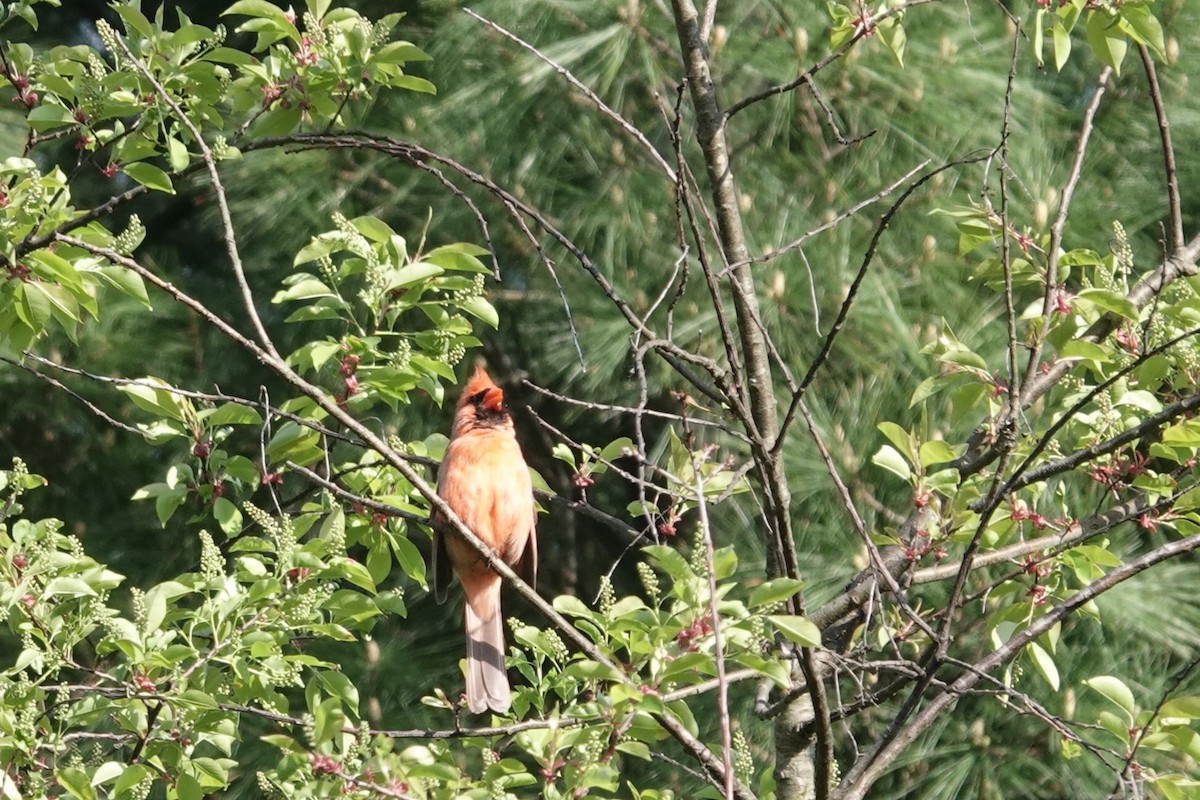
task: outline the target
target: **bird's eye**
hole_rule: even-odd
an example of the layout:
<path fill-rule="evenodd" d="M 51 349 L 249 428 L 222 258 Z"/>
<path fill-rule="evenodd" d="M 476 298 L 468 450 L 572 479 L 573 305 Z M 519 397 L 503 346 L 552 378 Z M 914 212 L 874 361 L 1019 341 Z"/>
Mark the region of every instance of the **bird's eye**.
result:
<path fill-rule="evenodd" d="M 474 405 L 478 406 L 483 400 L 486 394 L 486 390 L 477 392 L 469 397 L 469 402 Z"/>

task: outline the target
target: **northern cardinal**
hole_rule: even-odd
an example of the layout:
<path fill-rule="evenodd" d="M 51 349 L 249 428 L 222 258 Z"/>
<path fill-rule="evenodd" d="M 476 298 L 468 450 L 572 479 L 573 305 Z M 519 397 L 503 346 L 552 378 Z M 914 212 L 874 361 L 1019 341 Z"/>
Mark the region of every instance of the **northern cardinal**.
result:
<path fill-rule="evenodd" d="M 458 400 L 450 441 L 438 473 L 437 492 L 471 530 L 530 585 L 535 584 L 537 557 L 535 526 L 536 512 L 528 470 L 515 436 L 513 422 L 504 402 L 503 393 L 481 367 L 477 367 Z M 511 693 L 504 666 L 505 646 L 500 608 L 501 578 L 435 509 L 430 518 L 434 533 L 432 568 L 437 602 L 443 602 L 454 570 L 463 586 L 466 599 L 465 618 L 467 642 L 466 699 L 471 713 L 481 713 L 489 708 L 502 714 L 511 707 Z"/>

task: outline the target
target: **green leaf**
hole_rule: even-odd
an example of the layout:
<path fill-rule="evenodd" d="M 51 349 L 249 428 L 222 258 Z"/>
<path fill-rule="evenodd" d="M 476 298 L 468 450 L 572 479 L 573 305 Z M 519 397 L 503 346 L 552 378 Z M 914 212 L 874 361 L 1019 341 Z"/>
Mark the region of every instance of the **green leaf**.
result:
<path fill-rule="evenodd" d="M 368 569 L 361 563 L 351 558 L 344 556 L 334 560 L 338 570 L 343 573 L 347 580 L 372 594 L 376 592 L 376 587 Z"/>
<path fill-rule="evenodd" d="M 413 44 L 401 41 L 387 43 L 372 56 L 371 60 L 376 63 L 403 64 L 412 61 L 425 61 L 430 59 L 429 55 Z"/>
<path fill-rule="evenodd" d="M 649 746 L 643 742 L 631 741 L 622 741 L 615 746 L 617 751 L 648 761 L 653 760 Z"/>
<path fill-rule="evenodd" d="M 1122 294 L 1104 288 L 1090 288 L 1082 291 L 1076 296 L 1076 301 L 1084 301 L 1104 311 L 1113 313 L 1125 318 L 1136 321 L 1139 317 L 1139 313 L 1135 304 Z"/>
<path fill-rule="evenodd" d="M 389 531 L 389 539 L 398 563 L 404 572 L 420 584 L 425 585 L 426 567 L 425 561 L 416 545 L 405 536 L 395 534 Z"/>
<path fill-rule="evenodd" d="M 72 598 L 97 596 L 97 592 L 83 580 L 77 578 L 63 577 L 57 577 L 50 581 L 42 592 L 42 597 L 63 597 Z"/>
<path fill-rule="evenodd" d="M 907 481 L 911 478 L 911 471 L 903 456 L 894 448 L 889 445 L 883 445 L 872 458 L 872 462 Z"/>
<path fill-rule="evenodd" d="M 490 255 L 488 250 L 466 243 L 457 243 L 436 248 L 425 255 L 424 260 L 438 265 L 449 271 L 457 271 L 486 274 L 492 271 L 480 261 L 480 257 Z"/>
<path fill-rule="evenodd" d="M 904 66 L 903 58 L 906 44 L 906 33 L 898 18 L 893 17 L 882 22 L 876 29 L 881 39 L 892 53 L 900 66 Z"/>
<path fill-rule="evenodd" d="M 217 47 L 205 53 L 200 60 L 240 66 L 244 66 L 257 63 L 257 59 L 242 50 L 226 47 Z"/>
<path fill-rule="evenodd" d="M 442 275 L 445 271 L 442 267 L 425 261 L 420 261 L 408 265 L 394 272 L 388 282 L 386 288 L 390 290 L 410 286 L 427 280 L 432 277 Z"/>
<path fill-rule="evenodd" d="M 170 390 L 170 385 L 163 381 L 152 376 L 146 376 L 141 383 L 122 386 L 118 389 L 126 394 L 137 407 L 152 414 L 185 423 L 191 405 Z M 160 386 L 165 388 L 154 388 Z"/>
<path fill-rule="evenodd" d="M 579 617 L 591 619 L 597 615 L 589 608 L 577 597 L 570 595 L 559 595 L 553 599 L 553 606 L 558 612 L 567 616 Z"/>
<path fill-rule="evenodd" d="M 210 414 L 203 419 L 211 426 L 234 425 L 261 425 L 263 421 L 261 415 L 253 408 L 239 403 L 229 402 L 218 407 Z"/>
<path fill-rule="evenodd" d="M 160 168 L 145 162 L 135 162 L 124 165 L 123 170 L 130 178 L 150 189 L 171 194 L 175 194 L 172 182 L 168 174 Z"/>
<path fill-rule="evenodd" d="M 227 498 L 219 497 L 213 502 L 213 514 L 223 532 L 230 538 L 234 538 L 241 533 L 243 519 L 241 511 Z"/>
<path fill-rule="evenodd" d="M 1056 70 L 1061 71 L 1064 65 L 1067 63 L 1072 47 L 1071 39 L 1069 30 L 1062 24 L 1061 20 L 1056 20 L 1052 30 L 1052 37 Z"/>
<path fill-rule="evenodd" d="M 804 586 L 803 581 L 792 578 L 784 577 L 768 581 L 758 586 L 751 593 L 747 605 L 752 608 L 771 603 L 784 601 L 796 594 Z"/>
<path fill-rule="evenodd" d="M 562 671 L 563 676 L 593 680 L 602 680 L 621 681 L 624 676 L 613 668 L 601 663 L 588 659 L 581 659 L 569 663 Z"/>
<path fill-rule="evenodd" d="M 1160 711 L 1160 717 L 1167 718 L 1200 719 L 1200 696 L 1183 696 L 1170 699 L 1164 703 Z"/>
<path fill-rule="evenodd" d="M 577 466 L 574 452 L 567 444 L 559 442 L 555 445 L 552 450 L 553 457 L 568 464 L 573 470 Z"/>
<path fill-rule="evenodd" d="M 1043 66 L 1044 62 L 1044 36 L 1045 24 L 1044 20 L 1047 15 L 1047 10 L 1043 8 L 1039 8 L 1035 14 L 1032 32 L 1032 40 L 1033 50 L 1039 67 Z"/>
<path fill-rule="evenodd" d="M 109 761 L 100 765 L 94 773 L 91 779 L 91 785 L 96 786 L 113 781 L 120 777 L 124 773 L 126 766 L 123 762 Z"/>
<path fill-rule="evenodd" d="M 494 328 L 499 329 L 499 315 L 491 303 L 481 296 L 475 296 L 465 300 L 457 302 L 456 306 L 467 313 L 478 318 Z"/>
<path fill-rule="evenodd" d="M 409 75 L 404 75 L 387 80 L 389 85 L 407 90 L 435 95 L 437 94 L 436 86 L 431 82 L 425 79 Z"/>
<path fill-rule="evenodd" d="M 187 168 L 190 156 L 187 148 L 182 141 L 174 137 L 167 138 L 168 152 L 168 161 L 173 171 L 179 172 Z"/>
<path fill-rule="evenodd" d="M 932 440 L 922 444 L 919 449 L 920 462 L 922 467 L 928 467 L 934 464 L 945 463 L 954 460 L 957 456 L 956 450 L 943 440 Z"/>
<path fill-rule="evenodd" d="M 351 711 L 356 715 L 358 714 L 359 694 L 357 687 L 345 674 L 336 671 L 327 670 L 318 672 L 317 676 L 320 682 L 331 695 L 342 700 Z"/>
<path fill-rule="evenodd" d="M 650 545 L 642 548 L 642 552 L 654 561 L 657 566 L 677 581 L 685 581 L 696 577 L 688 563 L 678 552 L 669 546 L 661 545 Z"/>
<path fill-rule="evenodd" d="M 166 523 L 186 500 L 188 493 L 186 489 L 179 488 L 169 490 L 156 497 L 155 503 L 156 513 L 161 525 L 165 527 Z"/>
<path fill-rule="evenodd" d="M 52 314 L 51 304 L 46 294 L 39 290 L 31 289 L 36 284 L 28 283 L 20 283 L 16 288 L 16 295 L 17 301 L 15 309 L 19 318 L 36 334 L 40 334 L 45 328 Z"/>
<path fill-rule="evenodd" d="M 1163 444 L 1190 447 L 1200 446 L 1200 421 L 1186 420 L 1185 421 L 1172 425 L 1163 430 L 1161 440 Z"/>
<path fill-rule="evenodd" d="M 26 117 L 26 119 L 30 127 L 39 132 L 65 126 L 72 126 L 78 124 L 69 110 L 55 103 L 45 102 L 30 110 Z"/>
<path fill-rule="evenodd" d="M 282 28 L 289 29 L 294 35 L 294 40 L 299 41 L 299 33 L 282 9 L 266 0 L 239 0 L 222 12 L 220 16 L 235 15 L 242 15 L 272 20 Z"/>
<path fill-rule="evenodd" d="M 884 421 L 877 425 L 878 430 L 891 442 L 900 453 L 906 455 L 912 453 L 915 448 L 913 437 L 903 428 L 894 422 Z"/>
<path fill-rule="evenodd" d="M 1099 364 L 1108 363 L 1112 357 L 1112 351 L 1096 343 L 1083 340 L 1073 340 L 1063 345 L 1059 352 L 1061 357 L 1065 358 L 1086 360 L 1093 361 Z"/>
<path fill-rule="evenodd" d="M 1152 393 L 1146 390 L 1132 390 L 1126 392 L 1116 401 L 1115 405 L 1120 406 L 1132 406 L 1146 411 L 1152 413 L 1156 413 L 1162 410 L 1162 405 L 1159 399 Z"/>
<path fill-rule="evenodd" d="M 1099 676 L 1082 681 L 1084 685 L 1098 692 L 1124 711 L 1130 723 L 1133 723 L 1136 712 L 1136 705 L 1132 692 L 1125 683 L 1118 678 L 1111 676 Z"/>
<path fill-rule="evenodd" d="M 204 796 L 204 791 L 197 779 L 188 773 L 181 773 L 176 780 L 175 785 L 175 789 L 178 800 L 203 800 Z"/>
<path fill-rule="evenodd" d="M 1060 680 L 1058 671 L 1053 658 L 1043 647 L 1036 642 L 1030 642 L 1027 648 L 1034 666 L 1054 691 L 1058 691 L 1060 687 Z"/>
<path fill-rule="evenodd" d="M 1148 5 L 1126 3 L 1118 6 L 1118 12 L 1122 28 L 1137 41 L 1153 50 L 1159 58 L 1166 58 L 1163 30 L 1159 21 L 1154 15 Z"/>
<path fill-rule="evenodd" d="M 56 771 L 55 776 L 58 782 L 71 796 L 80 800 L 95 800 L 95 793 L 86 772 L 82 769 L 77 767 L 69 767 Z"/>
<path fill-rule="evenodd" d="M 113 787 L 112 792 L 114 797 L 118 798 L 133 797 L 132 790 L 148 778 L 154 777 L 149 768 L 141 764 L 132 764 L 128 765 L 122 764 L 123 770 Z"/>
<path fill-rule="evenodd" d="M 819 628 L 809 620 L 804 617 L 796 615 L 772 615 L 767 618 L 786 638 L 804 647 L 821 647 L 821 633 Z"/>
<path fill-rule="evenodd" d="M 266 113 L 253 125 L 252 134 L 256 137 L 265 137 L 285 135 L 295 129 L 301 120 L 302 114 L 301 110 L 296 104 L 286 109 L 277 105 Z"/>
<path fill-rule="evenodd" d="M 1108 10 L 1098 9 L 1088 13 L 1086 25 L 1087 40 L 1095 55 L 1103 62 L 1112 67 L 1118 77 L 1120 74 L 1120 68 L 1128 48 L 1128 43 L 1117 19 L 1109 15 Z"/>
<path fill-rule="evenodd" d="M 349 220 L 349 224 L 369 239 L 376 242 L 385 243 L 397 234 L 386 223 L 374 216 L 365 215 Z"/>
<path fill-rule="evenodd" d="M 633 441 L 628 437 L 620 437 L 607 444 L 600 452 L 600 458 L 607 461 L 613 461 L 623 456 L 627 450 L 631 452 L 635 449 Z"/>
<path fill-rule="evenodd" d="M 148 39 L 154 38 L 154 27 L 147 17 L 134 5 L 121 4 L 113 7 L 125 24 L 127 33 L 137 33 Z"/>
<path fill-rule="evenodd" d="M 111 266 L 98 268 L 94 271 L 116 289 L 137 300 L 148 309 L 153 308 L 141 276 L 124 267 Z"/>
<path fill-rule="evenodd" d="M 267 458 L 272 463 L 291 461 L 304 465 L 314 462 L 322 457 L 323 451 L 320 446 L 321 436 L 315 431 L 289 420 L 280 427 L 267 445 Z"/>

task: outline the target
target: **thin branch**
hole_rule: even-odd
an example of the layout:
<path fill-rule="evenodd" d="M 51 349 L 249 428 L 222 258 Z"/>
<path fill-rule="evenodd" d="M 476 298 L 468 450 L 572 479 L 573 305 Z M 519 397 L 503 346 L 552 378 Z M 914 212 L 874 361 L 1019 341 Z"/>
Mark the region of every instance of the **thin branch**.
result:
<path fill-rule="evenodd" d="M 1096 443 L 1060 459 L 1043 464 L 1011 479 L 1005 485 L 1006 492 L 1021 488 L 1058 474 L 1072 470 L 1078 466 L 1106 454 L 1110 453 L 1131 442 L 1138 440 L 1186 413 L 1200 407 L 1200 391 L 1166 407 L 1159 412 L 1148 417 L 1137 425 L 1101 442 Z"/>
<path fill-rule="evenodd" d="M 700 31 L 701 38 L 706 44 L 710 42 L 716 15 L 718 0 L 706 0 Z"/>
<path fill-rule="evenodd" d="M 1145 70 L 1162 144 L 1169 216 L 1170 255 L 1175 256 L 1185 248 L 1185 236 L 1182 218 L 1182 210 L 1175 155 L 1170 130 L 1154 60 L 1145 44 L 1138 44 L 1138 50 Z"/>
<path fill-rule="evenodd" d="M 759 263 L 772 260 L 802 246 L 805 242 L 819 234 L 832 229 L 847 219 L 851 218 L 863 209 L 880 201 L 888 196 L 903 184 L 929 165 L 930 160 L 926 159 L 891 184 L 839 214 L 831 220 L 808 231 L 796 239 L 781 247 L 759 256 L 753 256 L 743 263 Z M 718 277 L 723 277 L 731 270 L 742 265 L 742 263 L 734 263 L 721 272 Z"/>
<path fill-rule="evenodd" d="M 1020 380 L 1017 351 L 1019 343 L 1017 335 L 1017 315 L 1014 303 L 1010 237 L 1006 234 L 1009 229 L 1008 198 L 1008 145 L 1012 107 L 1012 100 L 1018 60 L 1019 47 L 1021 43 L 1021 28 L 1018 22 L 1014 40 L 1005 93 L 999 150 L 1000 161 L 999 170 L 999 191 L 1001 232 L 1001 259 L 1003 268 L 1009 378 L 1008 397 L 1011 418 L 1016 420 L 1020 402 Z"/>
<path fill-rule="evenodd" d="M 571 71 L 556 62 L 533 45 L 507 29 L 468 8 L 463 8 L 465 13 L 530 52 L 550 67 L 592 102 L 602 115 L 613 121 L 627 134 L 639 143 L 657 167 L 663 171 L 672 183 L 676 181 L 675 171 L 649 140 L 643 132 L 610 107 L 589 87 L 571 73 Z"/>
<path fill-rule="evenodd" d="M 1058 283 L 1058 261 L 1071 202 L 1082 173 L 1083 164 L 1093 130 L 1096 116 L 1113 70 L 1107 65 L 1097 79 L 1091 99 L 1085 111 L 1072 164 L 1060 196 L 1058 211 L 1051 227 L 1044 283 L 1041 330 L 1035 340 L 1021 385 L 1027 385 L 1032 381 L 1040 362 L 1043 345 L 1053 319 L 1054 297 Z"/>
<path fill-rule="evenodd" d="M 586 409 L 607 412 L 627 414 L 638 414 L 672 421 L 717 428 L 724 432 L 745 442 L 749 441 L 745 434 L 729 427 L 723 422 L 650 409 L 641 409 L 618 405 L 581 400 L 545 388 L 525 379 L 522 384 L 542 395 L 558 402 Z"/>
<path fill-rule="evenodd" d="M 133 426 L 117 420 L 95 404 L 58 380 L 21 362 L 0 354 L 0 360 L 25 371 L 49 385 L 66 393 L 86 407 L 90 412 L 111 426 L 134 434 L 140 437 L 144 435 L 142 431 Z"/>
<path fill-rule="evenodd" d="M 1133 520 L 1152 505 L 1143 497 L 1137 497 L 1113 507 L 1102 513 L 1074 525 L 1068 525 L 1060 532 L 1018 542 L 977 555 L 970 566 L 971 571 L 1001 563 L 1010 562 L 1028 555 L 1050 550 L 1055 554 L 1060 553 L 1110 530 L 1117 525 Z M 912 584 L 921 584 L 950 579 L 957 575 L 962 565 L 962 560 L 915 570 L 912 576 Z"/>
<path fill-rule="evenodd" d="M 880 241 L 889 224 L 906 200 L 922 186 L 937 175 L 954 167 L 985 160 L 986 154 L 952 161 L 924 175 L 907 188 L 882 216 L 853 281 L 834 321 L 819 350 L 792 396 L 789 406 L 779 427 L 779 433 L 772 443 L 772 455 L 780 453 L 787 433 L 807 389 L 830 354 L 834 343 L 846 320 L 862 283 L 872 262 Z"/>

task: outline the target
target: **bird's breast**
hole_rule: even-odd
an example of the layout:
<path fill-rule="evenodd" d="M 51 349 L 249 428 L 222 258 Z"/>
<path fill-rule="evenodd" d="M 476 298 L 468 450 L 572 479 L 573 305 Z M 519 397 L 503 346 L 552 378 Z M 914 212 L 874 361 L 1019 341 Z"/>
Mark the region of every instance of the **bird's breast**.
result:
<path fill-rule="evenodd" d="M 514 563 L 521 554 L 533 525 L 534 506 L 528 469 L 515 439 L 509 431 L 477 431 L 451 441 L 444 460 L 439 481 L 439 493 L 455 511 L 465 524 L 508 563 Z"/>

